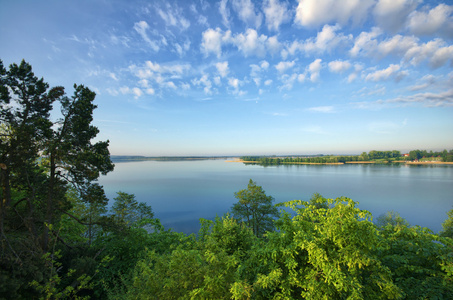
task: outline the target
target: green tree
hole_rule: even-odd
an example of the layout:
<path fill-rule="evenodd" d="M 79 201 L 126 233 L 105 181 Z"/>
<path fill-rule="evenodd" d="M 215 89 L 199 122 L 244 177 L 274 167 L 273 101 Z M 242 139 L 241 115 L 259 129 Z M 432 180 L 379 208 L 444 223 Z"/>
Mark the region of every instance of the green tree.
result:
<path fill-rule="evenodd" d="M 442 224 L 442 230 L 440 233 L 440 235 L 446 237 L 453 238 L 453 209 L 451 209 L 451 210 L 447 212 L 448 217 Z"/>
<path fill-rule="evenodd" d="M 234 217 L 243 222 L 250 228 L 251 228 L 256 236 L 260 237 L 267 231 L 273 230 L 274 226 L 273 222 L 275 217 L 278 217 L 278 210 L 272 203 L 275 199 L 271 196 L 267 196 L 261 186 L 257 186 L 255 182 L 250 179 L 247 188 L 239 191 L 235 193 L 235 196 L 239 201 L 232 206 L 231 211 Z"/>
<path fill-rule="evenodd" d="M 400 216 L 399 213 L 393 211 L 389 211 L 384 214 L 380 215 L 376 220 L 376 226 L 379 228 L 383 228 L 388 225 L 395 226 L 409 226 L 409 222 Z"/>
<path fill-rule="evenodd" d="M 383 265 L 391 270 L 393 282 L 401 289 L 404 299 L 452 299 L 453 295 L 453 263 L 452 250 L 453 244 L 451 239 L 441 238 L 433 234 L 429 229 L 418 226 L 409 227 L 404 225 L 400 226 L 392 226 L 389 224 L 379 231 L 380 235 L 381 244 L 375 248 L 378 256 Z"/>
<path fill-rule="evenodd" d="M 296 213 L 284 212 L 277 222 L 277 230 L 268 234 L 268 242 L 263 245 L 256 244 L 251 259 L 241 264 L 248 269 L 249 277 L 235 283 L 233 296 L 237 299 L 245 299 L 249 290 L 252 299 L 394 299 L 400 297 L 400 290 L 392 281 L 390 270 L 382 264 L 375 252 L 380 243 L 378 232 L 371 221 L 371 213 L 357 208 L 351 199 L 342 197 L 335 199 L 326 199 L 328 208 L 318 206 L 316 201 L 308 202 L 296 200 L 280 204 L 291 209 Z M 315 199 L 322 199 L 316 195 Z"/>
<path fill-rule="evenodd" d="M 135 195 L 126 193 L 119 191 L 121 192 L 117 192 L 117 197 L 114 198 L 114 203 L 111 210 L 112 211 L 112 215 L 117 222 L 124 225 L 131 226 L 144 219 L 153 219 L 154 215 L 151 207 L 142 202 L 139 203 L 135 198 Z"/>
<path fill-rule="evenodd" d="M 83 86 L 74 85 L 75 91 L 73 97 L 67 97 L 63 87 L 49 88 L 48 84 L 35 76 L 30 65 L 23 60 L 20 65 L 12 64 L 7 71 L 0 60 L 0 134 L 0 170 L 1 184 L 0 223 L 2 254 L 0 258 L 2 273 L 15 286 L 10 289 L 12 296 L 17 290 L 24 298 L 30 290 L 27 276 L 32 275 L 39 283 L 45 278 L 44 274 L 47 269 L 42 267 L 47 263 L 42 259 L 46 254 L 53 255 L 56 248 L 63 247 L 70 249 L 71 245 L 62 238 L 66 235 L 61 233 L 61 219 L 63 214 L 72 218 L 81 224 L 86 226 L 86 222 L 74 215 L 71 210 L 74 203 L 66 196 L 70 186 L 74 187 L 82 200 L 87 202 L 106 204 L 107 200 L 101 187 L 96 182 L 99 176 L 114 169 L 108 149 L 108 141 L 92 142 L 100 130 L 92 125 L 95 93 Z M 50 119 L 50 112 L 55 102 L 59 102 L 62 116 L 53 123 Z M 25 267 L 29 270 L 25 277 L 23 274 Z M 56 241 L 55 246 L 50 245 L 50 241 Z"/>

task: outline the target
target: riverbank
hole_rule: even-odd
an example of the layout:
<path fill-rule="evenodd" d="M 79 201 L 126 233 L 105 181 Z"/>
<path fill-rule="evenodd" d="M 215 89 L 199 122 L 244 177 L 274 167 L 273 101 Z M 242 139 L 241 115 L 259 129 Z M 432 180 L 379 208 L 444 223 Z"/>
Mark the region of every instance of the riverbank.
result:
<path fill-rule="evenodd" d="M 374 164 L 379 163 L 381 162 L 371 161 L 350 161 L 343 163 L 344 162 L 332 163 L 321 163 L 299 162 L 280 162 L 280 164 L 293 165 L 332 165 L 355 164 Z M 416 162 L 410 161 L 395 161 L 391 163 L 398 163 L 410 165 L 453 165 L 453 162 L 430 161 L 420 161 Z M 225 162 L 247 163 L 254 164 L 261 164 L 261 162 L 257 161 L 246 161 L 239 159 L 235 159 L 231 160 L 226 160 Z"/>

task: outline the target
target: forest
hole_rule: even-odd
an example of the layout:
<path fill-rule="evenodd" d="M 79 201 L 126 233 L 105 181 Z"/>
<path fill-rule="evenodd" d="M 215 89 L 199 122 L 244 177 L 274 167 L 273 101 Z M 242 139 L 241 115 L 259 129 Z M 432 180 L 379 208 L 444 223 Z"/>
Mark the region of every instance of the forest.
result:
<path fill-rule="evenodd" d="M 445 150 L 438 152 L 423 150 L 412 150 L 407 153 L 407 156 L 402 155 L 400 151 L 396 150 L 388 151 L 381 151 L 373 150 L 367 153 L 365 152 L 359 155 L 317 155 L 305 157 L 298 156 L 284 157 L 254 156 L 243 156 L 239 158 L 246 163 L 256 163 L 262 165 L 301 164 L 299 163 L 331 164 L 353 162 L 368 162 L 384 164 L 398 163 L 402 163 L 410 161 L 425 161 L 448 162 L 453 162 L 453 148 L 449 151 Z"/>
<path fill-rule="evenodd" d="M 63 87 L 52 87 L 34 75 L 31 65 L 24 61 L 5 68 L 0 59 L 0 177 L 1 183 L 0 224 L 1 242 L 0 265 L 0 299 L 453 299 L 453 209 L 445 213 L 442 232 L 434 233 L 426 228 L 411 225 L 394 211 L 374 219 L 368 211 L 360 209 L 353 200 L 345 197 L 329 199 L 315 193 L 310 199 L 278 203 L 250 178 L 247 188 L 233 194 L 237 200 L 228 213 L 211 220 L 200 219 L 200 232 L 188 235 L 163 227 L 149 204 L 137 202 L 134 195 L 119 191 L 111 203 L 96 179 L 114 170 L 108 147 L 109 141 L 94 141 L 99 131 L 92 123 L 95 93 L 83 85 L 74 85 L 72 95 L 68 96 Z"/>

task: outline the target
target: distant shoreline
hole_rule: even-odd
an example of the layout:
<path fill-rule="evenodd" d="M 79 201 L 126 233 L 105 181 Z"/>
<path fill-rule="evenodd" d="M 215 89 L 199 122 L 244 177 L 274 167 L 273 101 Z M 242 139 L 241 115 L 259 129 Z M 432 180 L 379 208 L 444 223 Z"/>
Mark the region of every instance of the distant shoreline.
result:
<path fill-rule="evenodd" d="M 332 163 L 321 163 L 299 162 L 282 162 L 279 164 L 296 165 L 332 165 L 355 164 L 381 164 L 381 163 L 374 161 L 350 161 L 343 163 L 344 162 Z M 453 162 L 428 161 L 421 162 L 403 161 L 396 161 L 391 163 L 400 163 L 410 165 L 453 165 Z M 261 162 L 257 161 L 244 161 L 240 159 L 236 159 L 232 160 L 226 160 L 225 162 L 247 163 L 254 164 L 261 164 Z"/>

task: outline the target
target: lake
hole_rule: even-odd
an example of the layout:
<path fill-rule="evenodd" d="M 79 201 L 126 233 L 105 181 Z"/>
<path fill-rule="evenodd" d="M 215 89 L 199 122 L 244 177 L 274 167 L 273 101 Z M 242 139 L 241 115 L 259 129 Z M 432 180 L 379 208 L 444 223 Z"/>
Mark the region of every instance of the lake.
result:
<path fill-rule="evenodd" d="M 265 167 L 221 160 L 194 160 L 192 161 L 149 161 L 116 163 L 115 170 L 106 176 L 102 176 L 99 181 L 104 187 L 107 197 L 112 200 L 118 191 L 134 194 L 137 200 L 148 204 L 165 227 L 185 233 L 197 232 L 199 228 L 199 218 L 212 219 L 217 215 L 221 216 L 229 210 L 233 203 L 238 202 L 233 193 L 246 188 L 250 178 L 265 189 L 266 194 L 275 197 L 275 203 L 299 199 L 308 201 L 315 192 L 329 198 L 345 196 L 359 203 L 358 207 L 370 211 L 374 218 L 390 210 L 396 211 L 412 225 L 418 225 L 429 228 L 435 232 L 441 231 L 441 224 L 447 217 L 446 212 L 453 208 L 453 165 L 433 165 L 415 166 L 397 165 L 296 165 L 289 165 Z"/>

